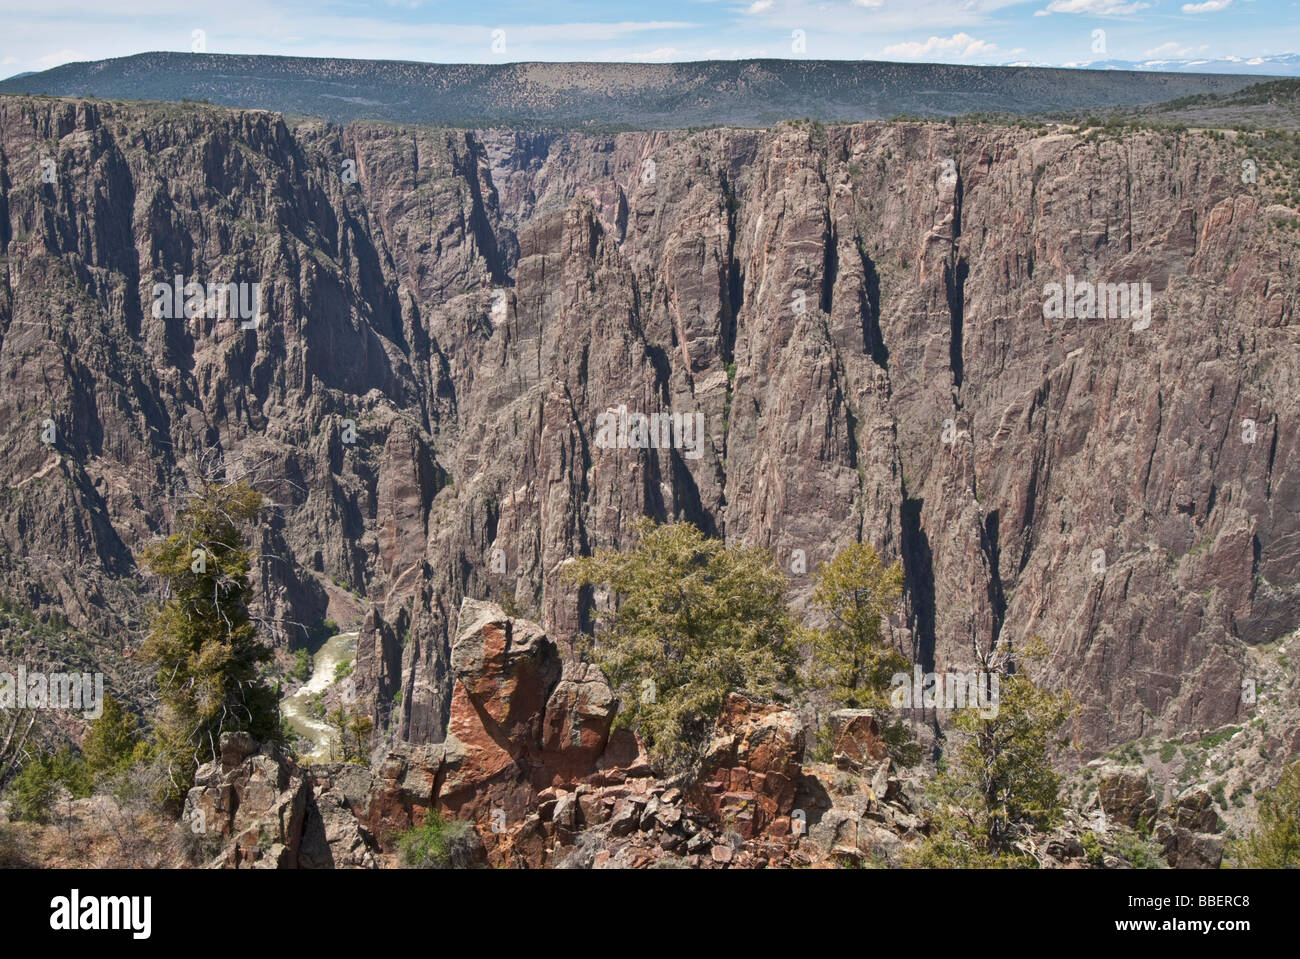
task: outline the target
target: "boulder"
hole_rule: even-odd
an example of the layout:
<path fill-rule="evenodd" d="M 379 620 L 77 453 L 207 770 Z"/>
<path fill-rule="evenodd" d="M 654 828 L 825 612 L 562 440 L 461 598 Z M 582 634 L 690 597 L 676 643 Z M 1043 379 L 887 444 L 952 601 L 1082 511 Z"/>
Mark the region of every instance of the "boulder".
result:
<path fill-rule="evenodd" d="M 1143 821 L 1153 821 L 1159 804 L 1152 790 L 1149 771 L 1144 767 L 1128 767 L 1109 765 L 1098 770 L 1098 800 L 1107 818 L 1111 822 L 1135 828 Z"/>
<path fill-rule="evenodd" d="M 555 783 L 569 783 L 590 773 L 607 745 L 616 708 L 615 696 L 603 674 L 593 665 L 566 663 L 562 677 L 552 691 L 546 704 L 542 727 L 542 757 L 545 774 Z"/>
<path fill-rule="evenodd" d="M 716 724 L 714 735 L 701 766 L 700 776 L 689 792 L 691 801 L 718 822 L 724 822 L 729 817 L 751 836 L 761 832 L 778 817 L 791 813 L 801 774 L 801 759 L 805 744 L 804 726 L 795 713 L 776 705 L 758 703 L 738 694 L 729 694 Z"/>
<path fill-rule="evenodd" d="M 509 822 L 521 823 L 535 794 L 533 779 L 546 779 L 542 772 L 542 730 L 545 707 L 562 672 L 557 649 L 537 624 L 509 617 L 497 604 L 465 599 L 462 604 L 451 657 L 454 686 L 442 767 L 444 778 L 438 801 L 456 815 L 485 823 L 500 810 Z"/>
<path fill-rule="evenodd" d="M 826 853 L 841 847 L 857 848 L 860 819 L 859 815 L 846 809 L 834 808 L 823 813 L 818 821 L 809 824 L 808 841 L 815 847 Z"/>
<path fill-rule="evenodd" d="M 865 765 L 883 760 L 888 756 L 886 746 L 882 738 L 875 711 L 867 709 L 842 709 L 832 712 L 828 718 L 832 747 L 836 762 L 841 768 L 858 769 Z"/>
<path fill-rule="evenodd" d="M 1194 785 L 1185 790 L 1165 808 L 1165 815 L 1176 826 L 1200 833 L 1217 833 L 1220 828 L 1220 821 L 1213 798 L 1208 790 L 1203 787 Z"/>
<path fill-rule="evenodd" d="M 302 771 L 273 749 L 264 751 L 245 733 L 224 733 L 219 744 L 220 762 L 203 765 L 196 773 L 195 785 L 186 796 L 182 818 L 193 834 L 219 837 L 225 845 L 209 866 L 235 868 L 257 866 L 296 868 L 310 790 Z"/>
<path fill-rule="evenodd" d="M 1153 831 L 1153 837 L 1162 847 L 1166 860 L 1172 868 L 1220 869 L 1224 852 L 1224 841 L 1218 836 L 1196 832 L 1181 826 L 1160 822 Z"/>
<path fill-rule="evenodd" d="M 379 867 L 378 844 L 348 807 L 340 793 L 326 793 L 317 796 L 309 807 L 299 857 L 299 868 L 318 869 L 343 868 L 375 868 Z"/>
<path fill-rule="evenodd" d="M 892 775 L 893 769 L 891 760 L 886 759 L 878 768 L 872 779 L 871 787 L 875 799 L 880 803 L 902 800 L 906 802 L 902 794 L 900 781 Z"/>
<path fill-rule="evenodd" d="M 454 678 L 486 730 L 521 752 L 539 742 L 543 714 L 552 690 L 561 677 L 561 663 L 555 646 L 537 624 L 525 620 L 510 618 L 497 604 L 466 599 L 462 603 L 456 632 L 451 651 L 451 665 Z"/>

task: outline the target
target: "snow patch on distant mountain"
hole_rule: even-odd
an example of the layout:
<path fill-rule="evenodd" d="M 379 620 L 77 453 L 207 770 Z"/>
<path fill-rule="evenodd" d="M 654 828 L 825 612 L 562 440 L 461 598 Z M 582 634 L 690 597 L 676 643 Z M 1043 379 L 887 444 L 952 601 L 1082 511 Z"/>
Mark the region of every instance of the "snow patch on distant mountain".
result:
<path fill-rule="evenodd" d="M 1246 59 L 1240 57 L 1181 59 L 1152 59 L 1136 61 L 1114 59 L 1072 62 L 1063 64 L 1067 68 L 1102 70 L 1136 70 L 1140 71 L 1239 74 L 1251 74 L 1280 77 L 1300 76 L 1300 54 L 1280 54 Z M 1006 64 L 1010 66 L 1045 66 L 1043 64 L 1020 61 Z"/>

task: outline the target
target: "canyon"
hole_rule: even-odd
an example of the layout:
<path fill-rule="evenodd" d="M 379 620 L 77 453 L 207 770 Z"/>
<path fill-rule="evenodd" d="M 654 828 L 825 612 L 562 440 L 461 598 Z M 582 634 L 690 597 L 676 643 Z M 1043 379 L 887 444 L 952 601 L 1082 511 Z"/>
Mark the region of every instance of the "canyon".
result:
<path fill-rule="evenodd" d="M 299 648 L 325 616 L 357 627 L 357 701 L 374 721 L 376 750 L 444 745 L 457 717 L 454 642 L 463 602 L 489 600 L 538 624 L 571 670 L 576 642 L 614 599 L 567 584 L 566 562 L 599 546 L 626 547 L 635 517 L 691 521 L 709 534 L 770 549 L 789 577 L 792 604 L 806 611 L 814 567 L 860 538 L 905 565 L 905 595 L 888 638 L 924 671 L 969 670 L 994 642 L 1043 636 L 1051 652 L 1039 680 L 1073 690 L 1082 707 L 1072 731 L 1086 760 L 1140 737 L 1172 737 L 1248 720 L 1253 653 L 1300 627 L 1300 468 L 1297 464 L 1297 211 L 1239 175 L 1245 148 L 1231 135 L 1153 129 L 1101 135 L 1058 125 L 967 122 L 780 123 L 765 129 L 584 133 L 330 123 L 214 106 L 0 96 L 0 592 L 29 609 L 56 612 L 93 641 L 93 655 L 129 673 L 150 591 L 133 558 L 168 522 L 205 463 L 249 477 L 273 505 L 255 532 L 257 615 L 267 643 Z M 1151 323 L 1044 315 L 1044 289 L 1067 280 L 1151 285 Z M 258 284 L 259 320 L 253 329 L 215 316 L 154 317 L 153 286 L 180 276 L 190 283 Z M 595 443 L 601 416 L 625 408 L 652 417 L 703 417 L 700 449 Z"/>

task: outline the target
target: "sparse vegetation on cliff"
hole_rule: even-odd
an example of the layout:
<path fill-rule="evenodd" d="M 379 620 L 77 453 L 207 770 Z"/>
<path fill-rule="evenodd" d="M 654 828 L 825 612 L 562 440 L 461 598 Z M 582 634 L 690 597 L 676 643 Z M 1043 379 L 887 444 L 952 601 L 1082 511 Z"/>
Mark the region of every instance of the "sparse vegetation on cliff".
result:
<path fill-rule="evenodd" d="M 470 868 L 476 864 L 476 850 L 482 845 L 470 824 L 462 821 L 446 820 L 437 811 L 430 811 L 422 824 L 398 836 L 396 842 L 402 864 L 406 867 L 428 869 Z"/>

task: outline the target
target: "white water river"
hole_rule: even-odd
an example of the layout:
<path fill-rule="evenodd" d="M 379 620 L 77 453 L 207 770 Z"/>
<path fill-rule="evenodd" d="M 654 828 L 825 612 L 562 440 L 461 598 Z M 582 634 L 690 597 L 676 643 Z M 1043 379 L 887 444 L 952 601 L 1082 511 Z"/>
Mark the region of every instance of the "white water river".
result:
<path fill-rule="evenodd" d="M 314 656 L 312 675 L 301 688 L 281 701 L 280 707 L 291 728 L 304 739 L 312 742 L 312 749 L 301 757 L 304 761 L 313 762 L 330 761 L 329 745 L 335 731 L 328 724 L 309 715 L 307 707 L 312 696 L 329 688 L 335 681 L 335 671 L 338 664 L 355 656 L 358 632 L 348 632 L 335 635 L 324 643 Z"/>

